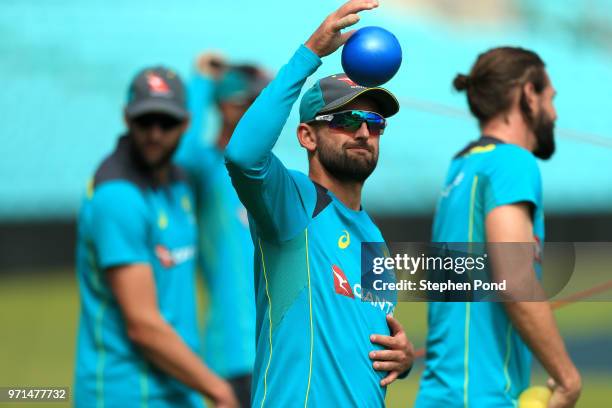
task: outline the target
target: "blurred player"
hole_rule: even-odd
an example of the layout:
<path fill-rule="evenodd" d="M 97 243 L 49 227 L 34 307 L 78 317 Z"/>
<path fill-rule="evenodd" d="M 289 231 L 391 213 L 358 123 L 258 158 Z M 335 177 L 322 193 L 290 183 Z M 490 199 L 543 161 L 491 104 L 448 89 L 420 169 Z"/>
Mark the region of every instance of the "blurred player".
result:
<path fill-rule="evenodd" d="M 453 84 L 458 91 L 466 91 L 471 112 L 478 119 L 482 136 L 459 152 L 452 161 L 436 213 L 433 234 L 433 242 L 508 242 L 539 243 L 544 241 L 544 224 L 540 172 L 535 158 L 549 159 L 555 150 L 554 127 L 556 116 L 553 100 L 556 92 L 541 60 L 535 53 L 519 48 L 504 47 L 493 49 L 479 56 L 469 75 L 458 75 Z M 504 303 L 430 303 L 426 365 L 415 407 L 515 407 L 520 393 L 529 386 L 532 351 L 556 384 L 549 407 L 570 407 L 574 405 L 580 392 L 580 375 L 566 352 L 548 302 L 530 302 L 511 301 Z M 527 260 L 525 269 L 533 287 L 540 288 L 534 268 L 534 252 Z"/>
<path fill-rule="evenodd" d="M 377 164 L 380 136 L 386 124 L 386 118 L 398 112 L 398 102 L 392 94 L 382 88 L 365 88 L 357 85 L 341 74 L 323 78 L 305 93 L 300 104 L 300 123 L 297 130 L 298 140 L 308 153 L 309 175 L 287 169 L 271 151 L 306 80 L 321 64 L 320 58 L 333 53 L 352 35 L 339 31 L 358 22 L 357 12 L 378 7 L 376 1 L 354 0 L 345 4 L 326 19 L 305 44 L 301 46 L 241 119 L 226 150 L 227 165 L 234 185 L 248 212 L 255 249 L 255 285 L 257 308 L 257 344 L 252 405 L 257 407 L 318 406 L 383 406 L 386 386 L 411 367 L 413 350 L 400 324 L 392 316 L 394 303 L 378 304 L 361 301 L 361 241 L 383 242 L 381 233 L 361 206 L 361 191 L 365 181 Z"/>
<path fill-rule="evenodd" d="M 195 189 L 199 235 L 199 263 L 209 294 L 204 337 L 205 360 L 211 369 L 229 381 L 243 407 L 250 406 L 251 378 L 255 356 L 255 308 L 252 270 L 253 266 L 253 245 L 250 238 L 247 215 L 231 183 L 224 161 L 223 152 L 240 118 L 269 80 L 262 70 L 250 65 L 228 67 L 221 56 L 210 53 L 200 55 L 197 61 L 197 72 L 190 82 L 188 90 L 192 124 L 182 140 L 176 158 L 177 163 L 190 172 Z M 214 144 L 206 143 L 203 136 L 214 103 L 218 111 L 220 124 Z"/>
<path fill-rule="evenodd" d="M 229 384 L 211 372 L 194 352 L 199 344 L 197 329 L 195 295 L 195 263 L 196 227 L 192 207 L 192 197 L 179 168 L 171 164 L 171 158 L 189 121 L 183 85 L 179 77 L 172 71 L 162 67 L 152 67 L 139 72 L 130 86 L 125 114 L 127 133 L 121 137 L 114 152 L 103 161 L 96 172 L 80 213 L 78 231 L 77 264 L 81 302 L 81 312 L 76 366 L 75 403 L 77 407 L 197 407 L 202 405 L 202 395 L 209 396 L 218 406 L 233 407 L 238 405 Z"/>

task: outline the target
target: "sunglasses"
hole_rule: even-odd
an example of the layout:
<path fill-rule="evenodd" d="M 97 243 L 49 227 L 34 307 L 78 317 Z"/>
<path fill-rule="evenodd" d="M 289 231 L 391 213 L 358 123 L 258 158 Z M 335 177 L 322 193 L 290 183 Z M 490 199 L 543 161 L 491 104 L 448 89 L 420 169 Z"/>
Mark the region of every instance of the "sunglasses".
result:
<path fill-rule="evenodd" d="M 160 128 L 165 131 L 171 130 L 180 125 L 182 121 L 174 117 L 168 115 L 160 114 L 147 114 L 133 118 L 133 121 L 137 126 L 143 129 L 149 129 L 156 125 Z"/>
<path fill-rule="evenodd" d="M 370 132 L 375 135 L 382 135 L 386 126 L 386 119 L 381 115 L 375 112 L 356 110 L 348 110 L 339 112 L 316 116 L 311 122 L 319 121 L 328 123 L 329 128 L 348 131 L 351 132 L 356 132 L 361 126 L 365 122 Z"/>

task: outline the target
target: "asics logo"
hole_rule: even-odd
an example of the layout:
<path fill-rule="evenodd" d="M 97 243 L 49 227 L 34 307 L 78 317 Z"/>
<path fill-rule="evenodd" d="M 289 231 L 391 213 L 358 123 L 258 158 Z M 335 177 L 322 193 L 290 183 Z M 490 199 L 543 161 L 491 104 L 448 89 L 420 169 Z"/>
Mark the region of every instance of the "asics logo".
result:
<path fill-rule="evenodd" d="M 343 234 L 339 237 L 338 242 L 338 247 L 341 249 L 346 249 L 350 244 L 350 235 L 347 230 L 343 230 Z"/>

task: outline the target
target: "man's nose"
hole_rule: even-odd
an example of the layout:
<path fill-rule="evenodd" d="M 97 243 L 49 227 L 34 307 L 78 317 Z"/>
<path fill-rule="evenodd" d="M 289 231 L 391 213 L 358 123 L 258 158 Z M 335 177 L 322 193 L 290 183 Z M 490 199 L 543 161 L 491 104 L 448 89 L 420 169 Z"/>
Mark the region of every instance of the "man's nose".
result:
<path fill-rule="evenodd" d="M 160 125 L 157 123 L 155 123 L 150 127 L 149 136 L 152 141 L 159 141 L 163 138 L 163 134 L 164 132 Z"/>
<path fill-rule="evenodd" d="M 355 133 L 354 138 L 357 139 L 366 139 L 370 137 L 370 132 L 366 122 L 363 122 L 359 128 Z"/>

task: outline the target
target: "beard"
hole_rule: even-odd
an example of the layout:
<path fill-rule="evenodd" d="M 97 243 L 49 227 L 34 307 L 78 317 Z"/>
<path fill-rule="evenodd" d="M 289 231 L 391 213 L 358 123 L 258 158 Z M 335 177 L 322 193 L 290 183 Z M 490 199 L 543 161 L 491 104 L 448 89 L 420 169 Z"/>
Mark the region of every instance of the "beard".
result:
<path fill-rule="evenodd" d="M 174 154 L 178 148 L 179 144 L 178 143 L 163 152 L 164 153 L 155 159 L 150 158 L 143 152 L 143 148 L 139 146 L 132 140 L 131 147 L 131 151 L 132 155 L 135 160 L 141 167 L 147 171 L 155 171 L 163 168 L 168 166 L 172 161 Z"/>
<path fill-rule="evenodd" d="M 533 154 L 540 159 L 547 160 L 551 158 L 555 151 L 554 129 L 555 123 L 543 110 L 533 123 L 532 131 L 533 130 L 536 140 L 536 145 Z"/>
<path fill-rule="evenodd" d="M 341 181 L 358 182 L 362 183 L 369 177 L 376 167 L 378 158 L 378 155 L 370 145 L 358 143 L 342 146 L 334 146 L 328 142 L 319 143 L 317 151 L 320 163 L 332 176 Z M 347 149 L 352 147 L 359 147 L 367 149 L 371 153 L 370 157 L 364 156 L 351 156 Z"/>

